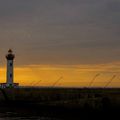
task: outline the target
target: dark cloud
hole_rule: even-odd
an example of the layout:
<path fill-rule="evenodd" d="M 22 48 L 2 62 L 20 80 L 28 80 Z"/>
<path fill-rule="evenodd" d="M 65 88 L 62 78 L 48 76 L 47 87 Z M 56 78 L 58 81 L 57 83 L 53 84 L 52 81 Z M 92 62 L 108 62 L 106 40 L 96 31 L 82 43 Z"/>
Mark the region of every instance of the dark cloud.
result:
<path fill-rule="evenodd" d="M 36 1 L 30 0 L 1 0 L 0 7 L 0 44 L 1 52 L 0 52 L 2 59 L 8 48 L 13 48 L 17 55 L 17 64 L 68 64 L 91 63 L 100 63 L 114 61 L 120 61 L 119 51 L 120 52 L 120 8 L 120 0 L 99 0 L 101 1 L 95 0 L 34 0 Z"/>

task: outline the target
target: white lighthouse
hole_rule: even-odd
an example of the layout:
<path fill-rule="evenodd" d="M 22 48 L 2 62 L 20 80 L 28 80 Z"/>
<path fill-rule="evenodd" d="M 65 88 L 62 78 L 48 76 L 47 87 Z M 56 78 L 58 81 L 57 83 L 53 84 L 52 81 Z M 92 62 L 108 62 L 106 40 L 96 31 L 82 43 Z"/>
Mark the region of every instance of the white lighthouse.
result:
<path fill-rule="evenodd" d="M 8 87 L 13 86 L 14 86 L 14 82 L 13 81 L 14 77 L 14 73 L 13 68 L 14 70 L 14 64 L 13 64 L 15 56 L 12 52 L 12 51 L 10 48 L 7 55 L 6 54 L 7 64 L 7 83 L 6 84 Z"/>
<path fill-rule="evenodd" d="M 10 87 L 14 88 L 12 87 L 16 87 L 20 84 L 17 83 L 14 83 L 14 60 L 15 56 L 10 48 L 8 51 L 8 54 L 6 55 L 7 63 L 7 74 L 6 87 L 12 88 Z"/>
<path fill-rule="evenodd" d="M 15 56 L 10 48 L 8 51 L 8 54 L 6 55 L 7 63 L 7 73 L 6 78 L 7 76 L 6 81 L 6 83 L 0 83 L 0 87 L 3 88 L 14 88 L 19 86 L 19 83 L 14 83 L 14 60 Z"/>

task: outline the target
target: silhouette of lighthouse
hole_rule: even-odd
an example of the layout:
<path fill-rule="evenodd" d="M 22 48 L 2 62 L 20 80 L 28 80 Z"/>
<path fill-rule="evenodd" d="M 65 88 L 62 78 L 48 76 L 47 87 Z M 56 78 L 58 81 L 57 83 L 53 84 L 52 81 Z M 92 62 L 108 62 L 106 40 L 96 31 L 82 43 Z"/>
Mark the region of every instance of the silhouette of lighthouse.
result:
<path fill-rule="evenodd" d="M 6 83 L 0 83 L 0 87 L 5 88 L 14 88 L 19 86 L 19 83 L 14 83 L 14 61 L 15 55 L 14 55 L 12 50 L 10 49 L 9 48 L 8 53 L 6 56 L 7 62 L 7 72 L 6 79 Z"/>
<path fill-rule="evenodd" d="M 14 69 L 13 71 L 14 67 L 14 60 L 15 56 L 10 48 L 8 51 L 8 54 L 6 55 L 7 63 L 7 80 L 6 84 L 8 87 L 13 86 L 14 86 L 14 81 L 13 83 L 14 77 Z"/>

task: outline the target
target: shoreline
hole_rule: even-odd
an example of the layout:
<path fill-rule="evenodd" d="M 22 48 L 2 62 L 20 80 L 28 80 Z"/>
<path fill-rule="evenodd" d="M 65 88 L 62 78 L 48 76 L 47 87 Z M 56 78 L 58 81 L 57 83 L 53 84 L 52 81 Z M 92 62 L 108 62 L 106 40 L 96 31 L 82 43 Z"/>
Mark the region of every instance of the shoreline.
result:
<path fill-rule="evenodd" d="M 96 114 L 97 116 L 102 115 L 99 117 L 103 118 L 103 116 L 106 116 L 106 118 L 114 116 L 115 118 L 120 112 L 120 88 L 114 89 L 109 88 L 107 89 L 98 89 L 100 88 L 94 89 L 81 89 L 75 88 L 77 89 L 69 88 L 70 89 L 62 88 L 36 88 L 37 89 L 31 88 L 19 88 L 15 89 L 3 89 L 4 93 L 7 97 L 7 99 L 5 99 L 2 92 L 0 92 L 0 112 L 5 111 L 16 113 L 16 112 L 21 115 L 26 116 L 26 115 L 30 116 L 31 114 L 37 116 L 47 116 L 65 119 L 84 118 L 86 118 L 85 117 L 89 119 L 89 117 L 94 118 Z"/>

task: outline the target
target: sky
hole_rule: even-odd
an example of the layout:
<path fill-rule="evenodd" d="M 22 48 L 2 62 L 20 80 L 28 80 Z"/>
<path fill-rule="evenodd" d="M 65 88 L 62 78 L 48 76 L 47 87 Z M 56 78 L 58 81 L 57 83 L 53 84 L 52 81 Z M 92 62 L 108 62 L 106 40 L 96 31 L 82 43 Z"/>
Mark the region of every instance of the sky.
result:
<path fill-rule="evenodd" d="M 0 80 L 5 82 L 5 68 L 6 64 L 5 57 L 9 48 L 13 49 L 16 56 L 15 63 L 16 80 L 19 82 L 23 81 L 22 83 L 26 85 L 34 79 L 44 79 L 43 82 L 48 81 L 47 86 L 55 82 L 53 81 L 57 79 L 61 76 L 64 77 L 63 81 L 63 85 L 72 85 L 77 84 L 81 85 L 81 81 L 88 84 L 92 78 L 97 74 L 101 72 L 101 65 L 102 67 L 102 72 L 104 71 L 103 77 L 99 78 L 102 82 L 105 82 L 104 78 L 109 79 L 116 73 L 119 80 L 120 62 L 120 11 L 120 0 L 0 0 L 0 54 L 1 76 Z M 30 73 L 32 75 L 30 78 Z"/>

